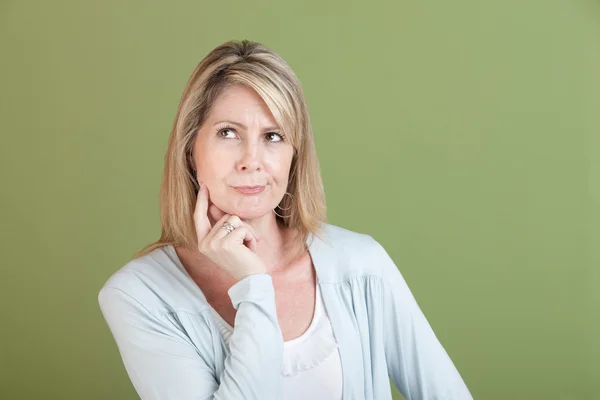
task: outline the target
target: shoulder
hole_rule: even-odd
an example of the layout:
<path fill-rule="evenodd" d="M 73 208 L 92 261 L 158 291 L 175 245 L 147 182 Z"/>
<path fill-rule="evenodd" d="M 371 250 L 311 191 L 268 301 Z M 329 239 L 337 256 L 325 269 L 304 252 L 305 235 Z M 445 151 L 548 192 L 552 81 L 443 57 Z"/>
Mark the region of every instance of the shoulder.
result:
<path fill-rule="evenodd" d="M 350 253 L 357 257 L 361 254 L 371 256 L 381 250 L 381 245 L 369 234 L 352 230 L 339 226 L 331 224 L 324 224 L 323 233 L 323 240 L 334 248 L 339 252 Z"/>
<path fill-rule="evenodd" d="M 110 275 L 101 288 L 98 297 L 99 302 L 109 293 L 119 292 L 135 300 L 153 313 L 162 314 L 177 311 L 182 311 L 195 313 L 204 310 L 207 306 L 197 286 L 191 285 L 191 281 L 182 266 L 178 264 L 174 250 L 168 246 L 164 246 L 136 259 L 131 260 Z"/>
<path fill-rule="evenodd" d="M 315 265 L 321 274 L 322 281 L 337 282 L 360 276 L 383 276 L 385 268 L 391 260 L 382 245 L 369 234 L 352 230 L 331 224 L 323 224 L 323 228 L 319 236 L 315 238 L 315 242 L 311 247 L 311 254 L 315 259 Z"/>

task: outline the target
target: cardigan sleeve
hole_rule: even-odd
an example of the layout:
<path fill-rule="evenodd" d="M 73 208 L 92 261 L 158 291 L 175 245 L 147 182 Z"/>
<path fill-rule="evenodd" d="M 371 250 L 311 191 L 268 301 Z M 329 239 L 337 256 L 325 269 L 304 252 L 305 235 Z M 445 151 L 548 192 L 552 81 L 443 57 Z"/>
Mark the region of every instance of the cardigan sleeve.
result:
<path fill-rule="evenodd" d="M 447 353 L 440 343 L 396 265 L 383 247 L 375 241 L 377 261 L 382 267 L 384 322 L 384 343 L 388 372 L 396 387 L 407 400 L 472 400 L 472 396 Z"/>
<path fill-rule="evenodd" d="M 151 312 L 127 293 L 116 287 L 103 287 L 98 296 L 100 308 L 114 338 L 133 386 L 142 400 L 171 400 L 280 399 L 282 394 L 280 368 L 283 352 L 283 340 L 276 314 L 272 277 L 267 274 L 254 274 L 244 278 L 232 286 L 228 292 L 234 306 L 237 310 L 234 330 L 230 344 L 231 351 L 225 361 L 225 369 L 221 376 L 219 385 L 214 371 L 209 364 L 210 355 L 202 354 L 180 329 L 157 314 Z"/>

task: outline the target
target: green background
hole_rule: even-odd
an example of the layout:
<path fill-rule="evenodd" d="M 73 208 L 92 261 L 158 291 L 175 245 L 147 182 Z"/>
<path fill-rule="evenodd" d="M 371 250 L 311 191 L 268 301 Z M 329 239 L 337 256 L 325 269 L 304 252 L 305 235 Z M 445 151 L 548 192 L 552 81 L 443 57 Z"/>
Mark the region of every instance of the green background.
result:
<path fill-rule="evenodd" d="M 107 1 L 4 1 L 0 3 L 0 68 L 1 290 L 2 306 L 0 399 L 137 399 L 97 304 L 97 292 L 109 276 L 128 261 L 133 252 L 159 236 L 158 193 L 167 140 L 182 90 L 194 67 L 212 48 L 231 38 L 261 41 L 285 57 L 302 81 L 312 117 L 331 223 L 375 236 L 397 263 L 430 323 L 476 399 L 598 399 L 599 366 L 600 246 L 600 8 L 598 1 L 440 0 L 373 2 L 323 1 Z"/>

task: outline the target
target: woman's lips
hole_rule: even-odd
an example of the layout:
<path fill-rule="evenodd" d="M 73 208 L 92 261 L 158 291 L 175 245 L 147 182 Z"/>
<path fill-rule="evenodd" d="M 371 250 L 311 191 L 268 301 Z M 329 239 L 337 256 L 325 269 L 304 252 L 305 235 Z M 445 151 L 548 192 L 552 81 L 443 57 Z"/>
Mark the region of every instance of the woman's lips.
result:
<path fill-rule="evenodd" d="M 256 194 L 262 192 L 265 188 L 265 186 L 236 186 L 238 187 L 233 187 L 235 190 L 243 194 Z"/>

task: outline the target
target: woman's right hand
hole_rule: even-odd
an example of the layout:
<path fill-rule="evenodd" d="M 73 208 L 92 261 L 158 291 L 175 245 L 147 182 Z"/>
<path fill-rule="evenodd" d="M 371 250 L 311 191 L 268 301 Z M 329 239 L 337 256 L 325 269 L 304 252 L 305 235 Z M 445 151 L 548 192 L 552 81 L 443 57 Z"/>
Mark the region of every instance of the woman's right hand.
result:
<path fill-rule="evenodd" d="M 237 281 L 253 274 L 266 273 L 266 267 L 255 251 L 258 238 L 253 228 L 235 215 L 225 214 L 212 226 L 208 215 L 209 197 L 208 187 L 200 182 L 194 214 L 195 225 L 198 241 L 198 250 L 223 269 Z M 226 221 L 236 228 L 229 233 L 222 227 Z"/>

